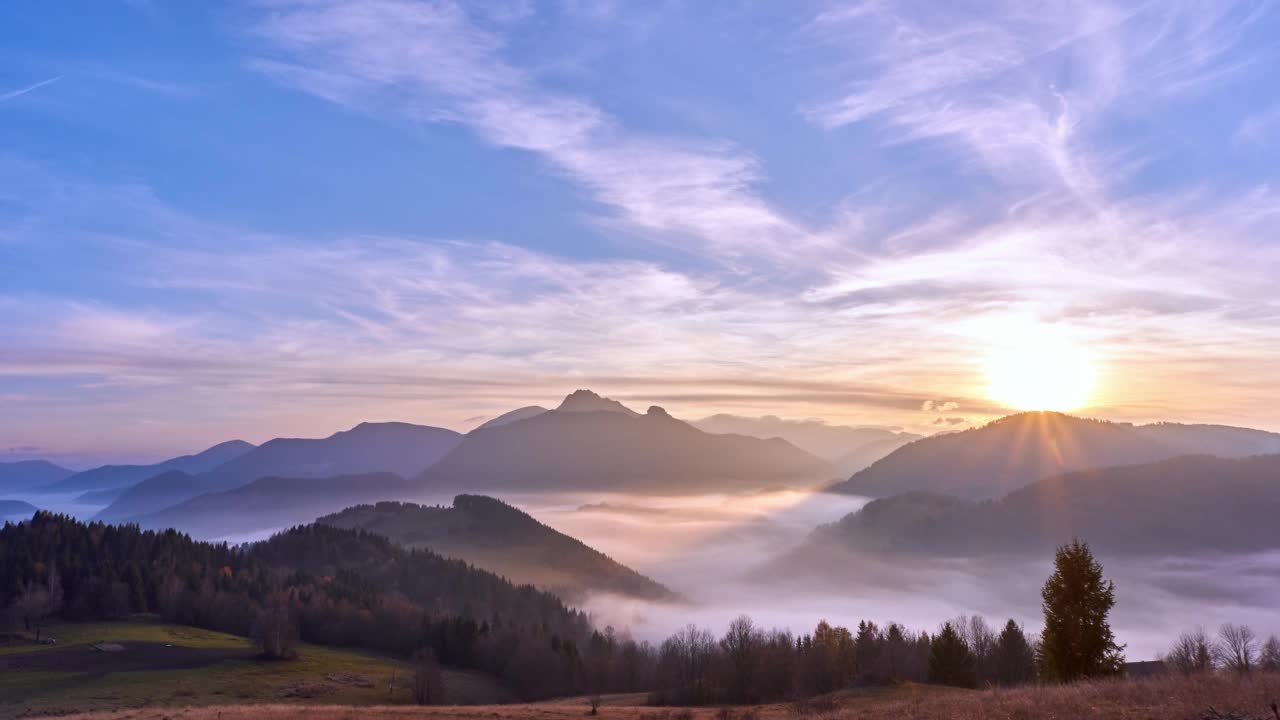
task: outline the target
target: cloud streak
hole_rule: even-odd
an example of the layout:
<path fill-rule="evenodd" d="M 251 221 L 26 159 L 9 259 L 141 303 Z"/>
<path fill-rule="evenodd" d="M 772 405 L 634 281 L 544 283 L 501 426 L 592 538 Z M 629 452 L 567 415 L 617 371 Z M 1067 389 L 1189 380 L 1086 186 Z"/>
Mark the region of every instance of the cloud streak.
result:
<path fill-rule="evenodd" d="M 39 82 L 20 88 L 11 91 L 0 93 L 0 102 L 5 102 L 27 94 L 41 88 L 52 84 L 62 79 L 62 76 L 55 76 Z"/>

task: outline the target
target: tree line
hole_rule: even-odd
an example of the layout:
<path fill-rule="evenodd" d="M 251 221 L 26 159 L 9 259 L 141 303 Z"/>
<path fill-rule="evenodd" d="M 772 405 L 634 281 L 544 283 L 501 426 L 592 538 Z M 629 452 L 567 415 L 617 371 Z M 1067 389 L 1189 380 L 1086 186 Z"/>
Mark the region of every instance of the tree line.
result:
<path fill-rule="evenodd" d="M 692 624 L 661 643 L 652 659 L 655 704 L 761 703 L 816 696 L 849 686 L 914 681 L 966 687 L 1011 686 L 1033 682 L 1064 682 L 1121 674 L 1124 663 L 1122 648 L 1116 644 L 1107 617 L 1115 602 L 1115 589 L 1085 543 L 1076 540 L 1060 547 L 1055 554 L 1054 571 L 1042 589 L 1043 631 L 1033 638 L 1012 618 L 997 630 L 980 616 L 964 616 L 943 623 L 933 634 L 913 631 L 897 623 L 860 622 L 854 630 L 820 621 L 812 632 L 796 637 L 786 630 L 760 628 L 746 615 L 734 620 L 721 638 Z"/>
<path fill-rule="evenodd" d="M 1165 662 L 1171 669 L 1188 675 L 1222 670 L 1247 675 L 1255 671 L 1268 672 L 1280 672 L 1280 638 L 1273 634 L 1263 640 L 1250 626 L 1228 623 L 1221 626 L 1215 638 L 1211 637 L 1203 627 L 1183 633 L 1165 657 Z"/>

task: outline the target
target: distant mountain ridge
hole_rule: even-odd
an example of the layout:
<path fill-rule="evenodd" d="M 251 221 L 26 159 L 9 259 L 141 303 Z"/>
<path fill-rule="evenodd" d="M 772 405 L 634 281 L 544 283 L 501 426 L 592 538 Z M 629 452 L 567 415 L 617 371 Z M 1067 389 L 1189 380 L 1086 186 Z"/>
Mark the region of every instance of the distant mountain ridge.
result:
<path fill-rule="evenodd" d="M 317 523 L 374 532 L 410 548 L 426 548 L 441 555 L 461 559 L 520 584 L 532 584 L 574 602 L 593 592 L 607 592 L 649 600 L 673 600 L 676 596 L 668 588 L 617 562 L 576 539 L 559 532 L 514 507 L 488 496 L 458 495 L 451 507 L 431 506 L 392 502 L 356 506 L 318 519 Z"/>
<path fill-rule="evenodd" d="M 1280 534 L 1276 531 L 1280 510 L 1280 455 L 1225 458 L 1201 455 L 1177 457 L 1147 464 L 1078 471 L 1044 478 L 993 501 L 977 502 L 934 493 L 912 492 L 873 501 L 860 510 L 816 531 L 810 541 L 810 548 L 833 547 L 869 552 L 917 552 L 941 557 L 990 553 L 1044 552 L 1074 537 L 1083 537 L 1103 553 L 1257 552 L 1280 549 Z"/>
<path fill-rule="evenodd" d="M 17 500 L 0 500 L 0 525 L 2 525 L 4 520 L 25 519 L 31 516 L 37 511 L 36 507 L 26 502 Z"/>
<path fill-rule="evenodd" d="M 177 470 L 171 470 L 145 480 L 126 489 L 113 499 L 109 505 L 94 516 L 92 520 L 115 523 L 155 512 L 182 502 L 209 491 L 213 487 L 206 479 Z"/>
<path fill-rule="evenodd" d="M 820 420 L 787 420 L 775 416 L 749 417 L 726 414 L 717 414 L 692 422 L 694 426 L 706 432 L 721 434 L 737 434 L 765 439 L 779 437 L 804 450 L 831 463 L 842 474 L 850 474 L 867 466 L 896 449 L 923 436 L 917 434 L 876 427 L 859 427 L 832 425 Z"/>
<path fill-rule="evenodd" d="M 974 499 L 995 498 L 1043 477 L 1079 469 L 1151 462 L 1178 454 L 1128 425 L 1083 419 L 1052 412 L 1029 412 L 1012 415 L 977 428 L 932 436 L 907 444 L 831 488 L 834 492 L 882 497 L 915 491 L 927 491 Z"/>
<path fill-rule="evenodd" d="M 587 390 L 579 390 L 567 397 L 560 407 L 516 422 L 474 430 L 456 448 L 417 478 L 423 489 L 492 490 L 595 490 L 696 492 L 700 491 L 756 489 L 791 482 L 814 484 L 831 475 L 830 465 L 781 439 L 763 440 L 746 436 L 709 434 L 673 417 L 655 405 L 644 416 Z"/>
<path fill-rule="evenodd" d="M 176 470 L 193 475 L 206 472 L 256 449 L 252 444 L 237 439 L 217 444 L 195 455 L 186 455 L 149 465 L 108 465 L 74 474 L 59 482 L 44 488 L 46 492 L 83 492 L 127 487 L 170 470 Z"/>
<path fill-rule="evenodd" d="M 1276 433 L 1247 428 L 1205 424 L 1186 424 L 1162 422 L 1134 426 L 1138 432 L 1182 454 L 1205 454 L 1228 458 L 1238 458 L 1270 454 L 1280 454 L 1280 433 Z"/>
<path fill-rule="evenodd" d="M 883 497 L 914 491 L 934 492 L 970 499 L 996 498 L 1043 477 L 1079 470 L 1148 463 L 1188 454 L 1214 454 L 1224 457 L 1245 457 L 1270 450 L 1280 453 L 1280 434 L 1222 426 L 1163 423 L 1141 426 L 1080 418 L 1056 412 L 1028 412 L 1011 415 L 977 428 L 920 439 L 898 449 L 830 489 L 835 492 Z"/>
<path fill-rule="evenodd" d="M 154 512 L 124 518 L 149 529 L 175 528 L 201 539 L 219 539 L 258 533 L 310 522 L 317 517 L 356 504 L 374 502 L 389 498 L 401 498 L 413 495 L 414 485 L 395 473 L 378 472 L 330 477 L 288 478 L 267 476 L 228 490 L 208 492 Z"/>
<path fill-rule="evenodd" d="M 75 474 L 74 471 L 44 460 L 27 460 L 21 461 L 0 463 L 0 491 L 28 490 L 56 484 Z"/>
<path fill-rule="evenodd" d="M 448 429 L 397 422 L 365 423 L 320 439 L 276 438 L 204 474 L 212 488 L 224 490 L 243 486 L 265 477 L 316 478 L 379 472 L 390 472 L 407 478 L 416 475 L 436 462 L 457 445 L 463 435 Z"/>

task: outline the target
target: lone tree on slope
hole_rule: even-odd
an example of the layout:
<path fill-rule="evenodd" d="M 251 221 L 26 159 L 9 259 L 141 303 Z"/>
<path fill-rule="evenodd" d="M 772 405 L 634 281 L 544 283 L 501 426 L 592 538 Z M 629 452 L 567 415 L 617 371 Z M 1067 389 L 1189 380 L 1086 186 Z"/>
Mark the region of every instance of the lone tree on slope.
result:
<path fill-rule="evenodd" d="M 1042 679 L 1054 682 L 1072 682 L 1081 679 L 1118 674 L 1123 666 L 1122 647 L 1116 645 L 1107 617 L 1115 602 L 1115 583 L 1104 579 L 1101 565 L 1095 560 L 1087 544 L 1077 539 L 1057 549 L 1052 573 L 1041 591 L 1044 621 L 1039 660 Z"/>

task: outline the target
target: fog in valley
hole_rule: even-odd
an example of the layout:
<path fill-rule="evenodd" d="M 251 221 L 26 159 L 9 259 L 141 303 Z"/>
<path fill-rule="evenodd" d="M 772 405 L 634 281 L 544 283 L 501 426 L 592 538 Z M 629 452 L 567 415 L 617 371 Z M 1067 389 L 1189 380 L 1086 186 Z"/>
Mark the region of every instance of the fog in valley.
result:
<path fill-rule="evenodd" d="M 657 641 L 691 621 L 719 632 L 738 614 L 747 613 L 760 623 L 807 633 L 822 618 L 852 627 L 862 618 L 882 624 L 893 620 L 916 630 L 933 631 L 944 620 L 962 614 L 980 614 L 996 625 L 1011 617 L 1033 631 L 1041 623 L 1040 590 L 1051 569 L 1052 556 L 951 560 L 843 555 L 798 566 L 791 555 L 784 564 L 772 562 L 801 543 L 813 528 L 861 508 L 866 499 L 840 495 L 786 491 L 741 497 L 705 496 L 682 498 L 606 497 L 512 497 L 513 501 L 544 522 L 581 539 L 685 595 L 688 605 L 656 605 L 612 597 L 597 597 L 586 608 L 605 622 L 628 628 L 637 636 Z M 1099 557 L 1108 576 L 1116 582 L 1118 599 L 1112 625 L 1130 660 L 1161 656 L 1180 632 L 1201 624 L 1212 629 L 1225 622 L 1247 623 L 1265 634 L 1280 631 L 1273 600 L 1280 595 L 1280 553 L 1153 559 Z"/>
<path fill-rule="evenodd" d="M 1008 556 L 961 559 L 928 559 L 898 555 L 870 555 L 841 551 L 819 557 L 794 552 L 815 528 L 863 507 L 865 497 L 782 489 L 741 495 L 721 494 L 665 496 L 600 493 L 488 493 L 662 583 L 682 596 L 683 603 L 650 603 L 628 597 L 596 594 L 583 607 L 598 621 L 656 643 L 690 622 L 719 632 L 736 616 L 745 612 L 761 624 L 788 628 L 797 634 L 810 631 L 819 618 L 853 627 L 860 619 L 900 623 L 914 630 L 934 631 L 941 621 L 963 614 L 980 614 L 996 625 L 1011 617 L 1034 632 L 1041 622 L 1039 590 L 1050 571 L 1051 555 L 1024 556 L 1012 547 Z M 1155 558 L 1099 556 L 1106 572 L 1116 583 L 1118 599 L 1112 625 L 1130 660 L 1150 659 L 1162 655 L 1180 632 L 1200 625 L 1212 629 L 1225 622 L 1246 623 L 1265 634 L 1280 631 L 1273 600 L 1280 595 L 1280 553 Z M 76 502 L 74 495 L 41 495 L 24 498 L 40 507 L 88 519 L 100 508 Z M 282 527 L 264 527 L 251 532 L 204 538 L 237 543 L 264 540 Z M 396 498 L 426 504 L 450 505 L 451 494 Z"/>

